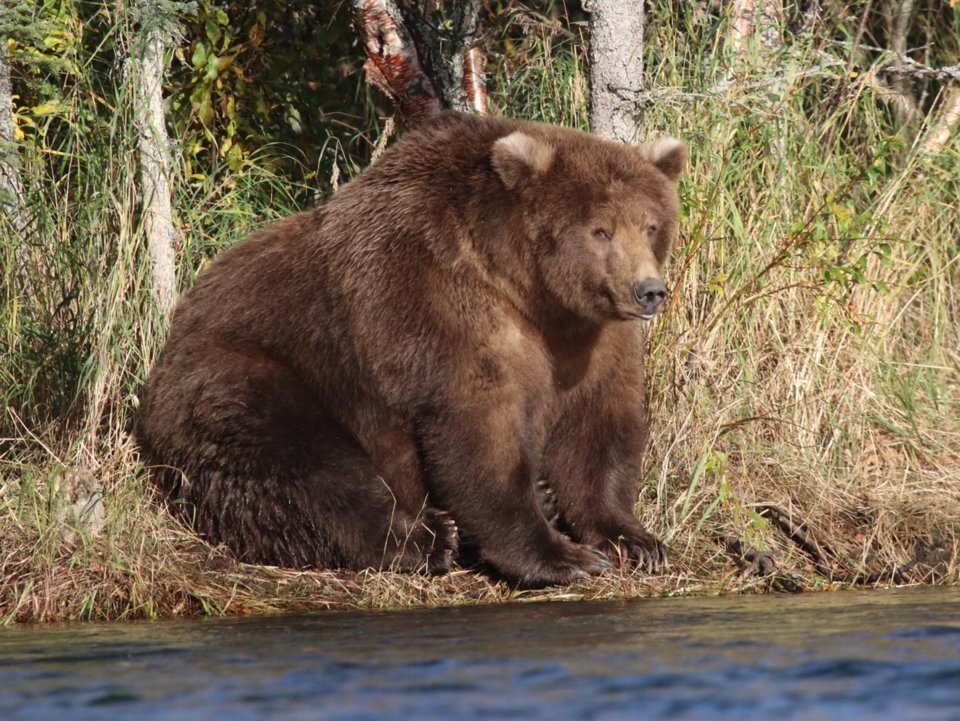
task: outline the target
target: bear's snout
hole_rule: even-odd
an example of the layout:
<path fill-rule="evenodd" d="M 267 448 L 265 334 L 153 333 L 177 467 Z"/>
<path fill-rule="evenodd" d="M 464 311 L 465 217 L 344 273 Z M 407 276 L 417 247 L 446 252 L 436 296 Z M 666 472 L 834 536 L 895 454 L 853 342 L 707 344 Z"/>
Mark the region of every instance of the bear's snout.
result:
<path fill-rule="evenodd" d="M 668 291 L 663 281 L 658 278 L 647 278 L 634 285 L 633 290 L 634 299 L 640 307 L 642 315 L 646 317 L 652 316 L 667 297 Z"/>

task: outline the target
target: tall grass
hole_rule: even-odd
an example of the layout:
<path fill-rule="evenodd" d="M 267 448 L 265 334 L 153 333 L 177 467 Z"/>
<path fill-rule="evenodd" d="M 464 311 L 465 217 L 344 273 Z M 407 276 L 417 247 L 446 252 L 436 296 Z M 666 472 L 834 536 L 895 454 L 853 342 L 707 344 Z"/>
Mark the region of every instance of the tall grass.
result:
<path fill-rule="evenodd" d="M 673 305 L 657 329 L 648 361 L 655 421 L 650 460 L 647 514 L 682 551 L 720 573 L 727 560 L 711 550 L 706 537 L 736 537 L 761 550 L 776 550 L 785 568 L 810 565 L 796 546 L 761 513 L 773 503 L 821 540 L 829 566 L 842 575 L 881 575 L 907 563 L 940 577 L 957 574 L 957 523 L 960 516 L 960 293 L 958 143 L 932 158 L 919 151 L 924 136 L 906 137 L 891 126 L 890 109 L 867 85 L 847 84 L 822 57 L 827 48 L 816 38 L 781 50 L 774 64 L 784 72 L 769 82 L 770 65 L 749 57 L 697 56 L 690 63 L 690 40 L 656 15 L 658 60 L 653 87 L 685 89 L 686 93 L 665 93 L 644 111 L 644 131 L 674 133 L 692 142 L 692 164 L 683 191 L 687 216 L 673 268 Z M 729 77 L 738 78 L 722 94 L 710 90 Z"/>
<path fill-rule="evenodd" d="M 770 58 L 727 56 L 719 23 L 709 31 L 655 3 L 648 24 L 648 85 L 655 90 L 641 109 L 640 137 L 670 133 L 689 142 L 692 162 L 681 186 L 685 219 L 670 268 L 671 306 L 651 331 L 647 365 L 653 435 L 637 512 L 672 548 L 673 572 L 657 580 L 629 574 L 599 579 L 563 592 L 565 598 L 754 587 L 731 548 L 772 553 L 785 579 L 803 587 L 885 573 L 907 564 L 904 580 L 957 580 L 960 520 L 960 172 L 958 141 L 933 157 L 921 153 L 916 139 L 899 133 L 883 100 L 822 59 L 826 48 L 814 38 L 798 41 L 773 60 L 783 76 L 771 79 Z M 128 433 L 140 383 L 164 336 L 150 300 L 139 208 L 131 101 L 119 82 L 104 91 L 99 78 L 81 73 L 65 95 L 69 110 L 41 121 L 40 141 L 21 148 L 30 228 L 23 234 L 3 217 L 0 404 L 0 621 L 70 618 L 114 618 L 326 607 L 481 602 L 518 597 L 511 589 L 464 571 L 439 580 L 388 574 L 297 573 L 240 565 L 178 525 L 153 498 Z M 177 169 L 175 206 L 182 235 L 179 284 L 186 289 L 208 259 L 262 223 L 293 211 L 305 190 L 267 171 L 255 157 L 238 170 L 220 166 L 200 176 Z M 586 60 L 579 26 L 559 32 L 545 25 L 531 30 L 491 77 L 492 101 L 507 114 L 580 127 L 587 126 Z M 824 551 L 818 563 L 789 534 L 791 523 Z M 14 264 L 16 242 L 29 246 L 28 266 Z"/>

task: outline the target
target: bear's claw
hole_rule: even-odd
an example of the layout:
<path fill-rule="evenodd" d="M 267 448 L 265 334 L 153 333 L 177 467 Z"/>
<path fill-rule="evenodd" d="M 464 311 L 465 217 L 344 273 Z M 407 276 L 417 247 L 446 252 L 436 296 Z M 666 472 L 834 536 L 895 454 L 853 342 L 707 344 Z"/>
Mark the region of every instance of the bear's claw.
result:
<path fill-rule="evenodd" d="M 560 515 L 556 496 L 553 490 L 545 479 L 540 479 L 536 485 L 536 494 L 539 507 L 549 525 L 556 527 L 558 523 Z"/>
<path fill-rule="evenodd" d="M 608 557 L 603 552 L 598 549 L 591 548 L 590 551 L 592 551 L 595 557 L 589 561 L 585 569 L 589 575 L 598 575 L 613 568 L 613 565 Z"/>
<path fill-rule="evenodd" d="M 433 543 L 426 553 L 426 571 L 432 575 L 443 575 L 451 569 L 459 551 L 459 536 L 457 524 L 452 516 L 445 511 L 437 509 L 429 509 L 425 512 L 424 525 L 433 533 Z"/>
<path fill-rule="evenodd" d="M 651 534 L 649 538 L 624 540 L 620 542 L 621 549 L 634 559 L 642 570 L 648 573 L 657 574 L 666 570 L 668 564 L 666 548 L 662 542 Z"/>

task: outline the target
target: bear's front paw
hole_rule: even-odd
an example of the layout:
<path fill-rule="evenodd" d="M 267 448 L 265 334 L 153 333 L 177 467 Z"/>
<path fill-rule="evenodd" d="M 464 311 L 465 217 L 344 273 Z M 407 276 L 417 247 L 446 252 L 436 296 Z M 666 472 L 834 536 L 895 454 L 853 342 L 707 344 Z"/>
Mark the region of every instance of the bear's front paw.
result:
<path fill-rule="evenodd" d="M 668 564 L 666 547 L 657 537 L 647 531 L 637 524 L 628 529 L 613 533 L 603 534 L 606 538 L 596 545 L 602 550 L 618 565 L 622 568 L 627 560 L 634 563 L 647 573 L 657 574 L 666 570 Z"/>
<path fill-rule="evenodd" d="M 559 541 L 545 551 L 544 556 L 535 563 L 528 566 L 515 575 L 519 578 L 521 586 L 528 588 L 538 588 L 546 586 L 565 585 L 597 575 L 614 567 L 605 554 L 596 548 L 575 543 L 563 537 L 559 537 Z"/>

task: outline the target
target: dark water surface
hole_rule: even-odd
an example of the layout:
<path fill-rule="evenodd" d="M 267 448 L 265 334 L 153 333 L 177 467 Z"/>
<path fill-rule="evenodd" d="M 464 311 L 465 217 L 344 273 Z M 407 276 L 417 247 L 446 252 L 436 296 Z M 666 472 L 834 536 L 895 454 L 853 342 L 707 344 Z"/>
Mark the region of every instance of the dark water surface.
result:
<path fill-rule="evenodd" d="M 917 589 L 879 592 L 539 604 L 383 613 L 333 613 L 306 616 L 0 629 L 0 720 L 147 719 L 296 719 L 391 720 L 456 719 L 897 719 L 960 719 L 960 589 Z"/>

